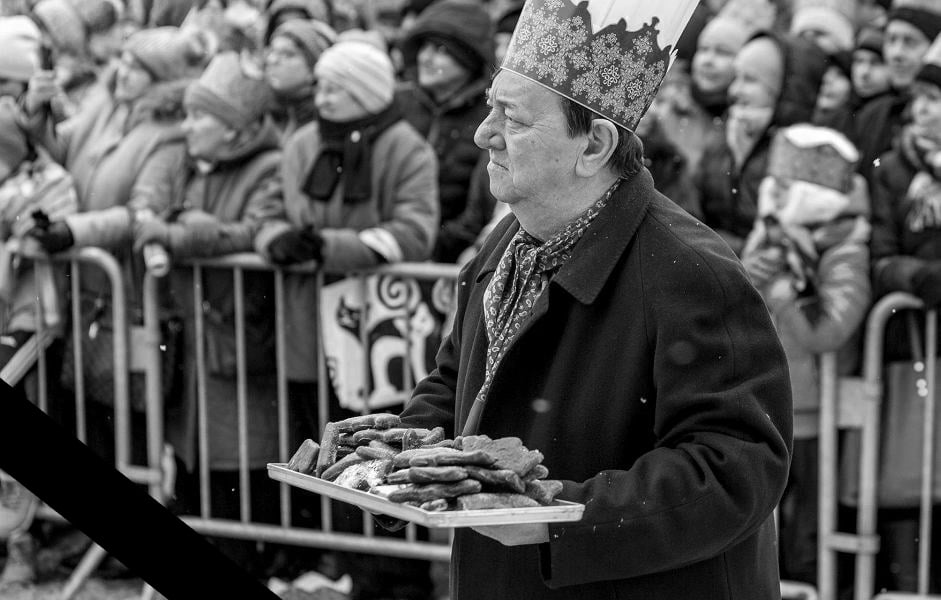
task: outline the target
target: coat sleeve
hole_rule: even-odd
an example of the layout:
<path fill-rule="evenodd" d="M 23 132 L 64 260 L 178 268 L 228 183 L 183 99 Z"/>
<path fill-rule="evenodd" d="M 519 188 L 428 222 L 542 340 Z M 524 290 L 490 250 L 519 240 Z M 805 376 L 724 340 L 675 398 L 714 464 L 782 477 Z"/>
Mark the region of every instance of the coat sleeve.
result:
<path fill-rule="evenodd" d="M 598 581 L 624 579 L 669 571 L 719 556 L 755 534 L 770 517 L 783 492 L 788 473 L 791 438 L 791 398 L 786 359 L 765 306 L 740 266 L 714 239 L 706 250 L 690 250 L 666 261 L 651 259 L 642 269 L 646 335 L 651 351 L 653 419 L 653 446 L 626 470 L 606 470 L 584 481 L 565 481 L 561 498 L 587 505 L 581 522 L 549 524 L 549 542 L 540 546 L 545 582 L 552 588 Z M 639 246 L 638 257 L 663 254 L 663 249 L 649 243 Z"/>
<path fill-rule="evenodd" d="M 351 269 L 373 266 L 381 262 L 425 261 L 431 253 L 439 218 L 437 175 L 437 161 L 431 146 L 416 136 L 401 141 L 384 159 L 376 158 L 372 164 L 377 165 L 382 160 L 388 161 L 394 187 L 392 194 L 392 208 L 390 217 L 373 226 L 359 231 L 349 228 L 324 228 L 320 230 L 324 240 L 323 256 L 325 269 L 332 271 L 347 271 Z M 373 193 L 381 196 L 383 191 Z"/>
<path fill-rule="evenodd" d="M 66 218 L 66 222 L 72 232 L 76 247 L 94 246 L 112 248 L 129 242 L 132 237 L 132 228 L 136 211 L 149 210 L 155 215 L 163 214 L 177 200 L 179 175 L 185 167 L 185 145 L 180 142 L 162 143 L 149 155 L 135 180 L 127 206 L 116 206 L 101 210 L 79 213 Z"/>
<path fill-rule="evenodd" d="M 263 174 L 251 188 L 246 206 L 239 220 L 230 222 L 223 221 L 208 213 L 198 210 L 187 210 L 180 215 L 177 223 L 171 225 L 170 242 L 171 253 L 180 257 L 206 257 L 252 251 L 254 238 L 263 224 L 270 220 L 284 219 L 284 208 L 280 175 L 275 167 Z"/>

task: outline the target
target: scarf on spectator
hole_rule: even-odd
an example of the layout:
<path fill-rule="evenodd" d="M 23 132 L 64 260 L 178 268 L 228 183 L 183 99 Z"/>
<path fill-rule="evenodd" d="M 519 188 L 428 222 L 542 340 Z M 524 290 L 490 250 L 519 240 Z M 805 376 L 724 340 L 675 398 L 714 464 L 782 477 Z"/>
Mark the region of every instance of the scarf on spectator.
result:
<path fill-rule="evenodd" d="M 606 205 L 621 182 L 619 178 L 596 203 L 549 240 L 542 242 L 521 228 L 513 238 L 505 251 L 485 292 L 483 301 L 486 332 L 489 340 L 485 369 L 485 378 L 475 400 L 475 406 L 481 405 L 468 420 L 468 425 L 475 427 L 474 418 L 478 419 L 496 371 L 512 341 L 516 338 L 529 318 L 537 300 L 547 286 L 552 275 L 569 260 L 573 249 L 594 219 Z"/>
<path fill-rule="evenodd" d="M 372 193 L 372 146 L 380 134 L 403 118 L 394 102 L 389 108 L 379 113 L 355 121 L 338 123 L 318 118 L 323 148 L 307 175 L 303 189 L 306 194 L 315 201 L 328 202 L 342 179 L 344 183 L 344 202 L 356 203 L 368 200 Z"/>
<path fill-rule="evenodd" d="M 713 118 L 722 117 L 728 111 L 730 102 L 727 89 L 718 91 L 710 92 L 703 91 L 693 82 L 690 87 L 692 99 Z"/>
<path fill-rule="evenodd" d="M 941 228 L 941 165 L 941 135 L 937 132 L 931 132 L 919 129 L 914 125 L 909 125 L 902 130 L 899 140 L 901 151 L 910 163 L 919 170 L 906 191 L 910 206 L 906 219 L 907 228 L 914 233 L 930 229 Z"/>

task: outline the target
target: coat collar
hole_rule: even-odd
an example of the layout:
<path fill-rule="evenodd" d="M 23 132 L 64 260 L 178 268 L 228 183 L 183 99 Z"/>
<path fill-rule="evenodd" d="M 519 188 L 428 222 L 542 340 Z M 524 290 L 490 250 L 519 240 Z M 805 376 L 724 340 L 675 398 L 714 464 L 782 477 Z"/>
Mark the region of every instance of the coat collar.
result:
<path fill-rule="evenodd" d="M 633 177 L 623 182 L 615 192 L 608 204 L 597 216 L 576 246 L 570 259 L 559 271 L 552 280 L 577 300 L 586 305 L 594 302 L 643 220 L 655 191 L 652 178 L 648 170 L 644 168 Z M 478 284 L 486 276 L 494 272 L 507 247 L 520 226 L 516 218 L 511 218 L 492 254 L 488 256 L 476 278 Z"/>

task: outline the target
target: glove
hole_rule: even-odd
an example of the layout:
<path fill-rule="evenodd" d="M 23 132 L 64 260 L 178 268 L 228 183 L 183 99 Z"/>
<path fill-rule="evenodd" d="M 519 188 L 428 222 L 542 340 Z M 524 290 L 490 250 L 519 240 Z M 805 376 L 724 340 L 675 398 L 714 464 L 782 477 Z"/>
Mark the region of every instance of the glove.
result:
<path fill-rule="evenodd" d="M 268 246 L 267 251 L 270 261 L 275 264 L 282 265 L 288 265 L 313 260 L 322 261 L 323 237 L 311 227 L 304 228 L 293 228 L 274 238 Z"/>
<path fill-rule="evenodd" d="M 912 278 L 912 285 L 913 293 L 924 301 L 927 307 L 932 308 L 941 305 L 941 261 L 933 261 L 917 269 Z"/>
<path fill-rule="evenodd" d="M 139 252 L 145 245 L 152 244 L 157 244 L 165 248 L 169 248 L 170 234 L 170 225 L 161 219 L 154 218 L 141 221 L 136 221 L 134 228 L 134 249 Z"/>
<path fill-rule="evenodd" d="M 63 221 L 45 222 L 38 220 L 36 225 L 25 234 L 36 239 L 46 252 L 52 254 L 66 250 L 74 245 L 74 237 L 68 225 Z"/>

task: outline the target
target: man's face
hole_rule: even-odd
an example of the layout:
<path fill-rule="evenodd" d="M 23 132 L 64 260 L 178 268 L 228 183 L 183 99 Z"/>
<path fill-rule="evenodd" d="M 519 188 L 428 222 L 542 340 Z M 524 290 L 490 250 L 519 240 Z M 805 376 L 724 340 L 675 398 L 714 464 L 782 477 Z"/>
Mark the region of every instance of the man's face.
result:
<path fill-rule="evenodd" d="M 879 54 L 865 49 L 858 49 L 853 53 L 852 72 L 852 82 L 857 95 L 862 98 L 870 98 L 886 91 L 890 88 L 889 70 Z"/>
<path fill-rule="evenodd" d="M 896 88 L 905 89 L 912 83 L 922 65 L 923 58 L 932 42 L 918 29 L 905 21 L 893 20 L 887 24 L 885 32 L 883 51 L 888 68 L 891 81 Z"/>
<path fill-rule="evenodd" d="M 490 113 L 477 129 L 474 138 L 476 144 L 489 152 L 488 172 L 490 177 L 490 189 L 497 200 L 510 204 L 525 203 L 545 204 L 550 211 L 552 203 L 571 186 L 575 178 L 574 170 L 578 157 L 586 146 L 585 136 L 569 137 L 559 98 L 554 92 L 515 73 L 503 70 L 496 75 L 489 92 L 488 103 L 491 107 Z"/>
<path fill-rule="evenodd" d="M 212 114 L 197 109 L 193 110 L 187 109 L 185 118 L 181 126 L 185 134 L 188 152 L 192 157 L 207 160 L 212 160 L 220 156 L 223 151 L 229 148 L 233 140 L 237 137 L 237 133 Z"/>

